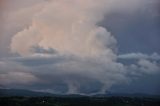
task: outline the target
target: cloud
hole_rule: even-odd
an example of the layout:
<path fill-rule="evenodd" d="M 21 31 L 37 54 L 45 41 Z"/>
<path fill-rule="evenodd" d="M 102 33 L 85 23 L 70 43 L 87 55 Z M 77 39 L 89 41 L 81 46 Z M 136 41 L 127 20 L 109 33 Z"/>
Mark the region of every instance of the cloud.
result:
<path fill-rule="evenodd" d="M 160 65 L 157 64 L 159 63 L 154 62 L 156 61 L 152 62 L 147 60 L 142 59 L 138 61 L 138 65 L 140 66 L 140 69 L 146 73 L 152 74 L 153 73 L 157 73 L 155 72 L 160 71 Z"/>
<path fill-rule="evenodd" d="M 47 48 L 53 48 L 58 51 L 80 55 L 93 55 L 101 53 L 105 50 L 105 52 L 110 52 L 114 47 L 116 43 L 116 41 L 114 37 L 106 29 L 101 26 L 96 25 L 103 20 L 104 16 L 112 11 L 122 10 L 123 11 L 127 10 L 130 11 L 135 9 L 140 5 L 144 4 L 144 2 L 136 0 L 135 1 L 129 0 L 99 0 L 101 1 L 89 0 L 83 1 L 77 0 L 75 1 L 71 0 L 67 1 L 63 0 L 58 1 L 54 0 L 52 0 L 49 2 L 42 3 L 43 5 L 41 10 L 33 14 L 35 15 L 30 18 L 32 20 L 32 24 L 29 28 L 25 28 L 21 31 L 16 34 L 15 35 L 12 39 L 11 48 L 12 52 L 17 52 L 22 55 L 27 55 L 32 54 L 31 50 L 32 46 L 40 46 L 46 49 Z M 20 45 L 23 41 L 24 45 L 22 46 Z M 110 46 L 112 46 L 112 47 L 110 50 Z M 27 10 L 30 11 L 31 9 Z M 22 23 L 24 22 L 19 22 Z"/>
<path fill-rule="evenodd" d="M 2 4 L 4 6 L 1 6 L 2 10 L 1 8 L 0 21 L 1 22 L 0 29 L 0 34 L 1 32 L 0 39 L 0 49 L 1 49 L 0 53 L 0 57 L 11 56 L 10 51 L 10 45 L 12 37 L 18 32 L 29 26 L 31 24 L 32 18 L 34 15 L 36 13 L 41 10 L 42 6 L 42 4 L 41 6 L 43 0 L 26 0 L 28 1 L 20 0 L 13 0 L 15 1 L 9 0 L 2 0 L 6 2 Z"/>
<path fill-rule="evenodd" d="M 139 59 L 137 60 L 142 59 L 157 60 L 160 60 L 160 55 L 156 53 L 154 53 L 150 55 L 145 54 L 141 53 L 131 53 L 127 54 L 123 54 L 118 56 L 119 59 L 137 59 L 135 60 Z"/>
<path fill-rule="evenodd" d="M 113 62 L 111 61 L 106 61 L 101 59 L 97 60 L 97 58 L 91 58 L 83 59 L 78 57 L 72 56 L 55 56 L 57 55 L 50 56 L 46 55 L 42 54 L 44 55 L 37 55 L 26 57 L 20 57 L 9 60 L 16 64 L 14 68 L 9 64 L 8 68 L 10 67 L 13 70 L 7 70 L 5 66 L 6 72 L 5 76 L 1 73 L 0 79 L 1 78 L 3 82 L 0 82 L 3 86 L 10 87 L 10 86 L 7 82 L 17 81 L 15 76 L 18 72 L 19 73 L 18 75 L 20 79 L 24 79 L 20 82 L 24 82 L 25 85 L 25 81 L 31 82 L 29 83 L 34 85 L 30 87 L 33 89 L 35 85 L 39 86 L 39 85 L 48 87 L 44 89 L 49 89 L 48 85 L 52 85 L 50 89 L 53 92 L 52 86 L 59 86 L 59 84 L 62 84 L 67 87 L 67 89 L 66 93 L 86 93 L 84 92 L 93 93 L 105 93 L 106 90 L 110 88 L 112 84 L 118 83 L 125 82 L 127 81 L 127 77 L 125 75 L 126 73 L 124 68 L 122 64 Z M 86 89 L 85 86 L 88 87 L 94 83 L 100 85 L 99 87 L 94 87 L 98 89 L 96 92 L 94 92 L 83 90 Z M 24 70 L 22 71 L 11 71 L 14 70 L 18 67 L 21 67 L 19 66 L 24 67 L 20 70 Z M 19 85 L 22 83 L 18 82 L 15 84 Z M 106 66 L 107 63 L 110 67 Z M 2 67 L 1 65 L 1 69 L 3 69 Z M 26 75 L 25 77 L 22 75 Z M 26 79 L 29 78 L 29 80 Z M 28 86 L 27 83 L 26 86 Z M 118 68 L 119 70 L 116 69 Z M 39 79 L 41 80 L 36 80 Z"/>
<path fill-rule="evenodd" d="M 100 58 L 91 58 L 89 57 L 83 58 L 72 55 L 68 55 L 52 54 L 37 53 L 30 56 L 9 58 L 7 63 L 6 61 L 7 68 L 2 60 L 1 64 L 2 64 L 0 67 L 2 70 L 5 69 L 4 71 L 1 72 L 1 77 L 0 75 L 1 80 L 0 84 L 7 87 L 12 87 L 13 85 L 11 84 L 14 84 L 18 86 L 23 85 L 24 88 L 28 88 L 34 90 L 45 91 L 54 93 L 58 93 L 91 94 L 104 93 L 110 89 L 114 84 L 128 83 L 134 79 L 135 78 L 140 78 L 141 76 L 154 74 L 158 72 L 159 72 L 160 68 L 157 62 L 156 61 L 152 61 L 141 59 L 134 64 L 129 65 L 125 65 L 121 63 L 114 61 L 107 60 L 105 56 Z M 18 73 L 19 79 L 24 79 L 19 82 L 15 79 L 18 77 L 14 76 Z M 94 87 L 94 89 L 89 89 L 90 87 Z M 17 71 L 12 71 L 15 70 Z"/>
<path fill-rule="evenodd" d="M 118 56 L 119 61 L 120 60 L 124 60 L 128 62 L 130 61 L 132 63 L 129 65 L 130 64 L 126 64 L 130 66 L 127 66 L 128 69 L 133 71 L 130 74 L 138 76 L 141 75 L 139 76 L 146 74 L 154 74 L 160 71 L 160 66 L 159 62 L 160 58 L 160 55 L 156 53 L 151 54 L 151 55 L 140 53 L 130 53 L 126 54 L 123 54 Z"/>
<path fill-rule="evenodd" d="M 111 46 L 116 42 L 115 40 L 106 29 L 96 25 L 99 21 L 103 19 L 104 12 L 103 12 L 102 1 L 100 3 L 98 2 L 95 6 L 95 3 L 92 5 L 91 1 L 89 0 L 85 2 L 83 1 L 79 1 L 79 0 L 75 2 L 72 1 L 68 3 L 68 2 L 61 0 L 63 1 L 52 1 L 52 3 L 47 3 L 44 7 L 43 11 L 38 12 L 35 17 L 33 17 L 32 21 L 32 25 L 27 29 L 22 30 L 24 31 L 19 32 L 13 37 L 11 47 L 13 52 L 17 52 L 21 54 L 22 55 L 30 54 L 31 52 L 30 48 L 37 45 L 42 47 L 45 48 L 53 48 L 58 51 L 63 52 L 81 55 L 83 54 L 86 55 L 97 54 L 95 53 L 102 51 L 99 49 L 101 49 L 105 48 L 102 46 Z M 22 42 L 24 42 L 24 46 L 18 45 Z M 106 40 L 102 42 L 106 44 L 101 43 L 102 40 Z M 101 40 L 97 40 L 97 38 L 99 39 Z M 75 6 L 70 6 L 73 5 Z M 109 40 L 111 41 L 106 41 Z"/>
<path fill-rule="evenodd" d="M 151 68 L 157 71 L 159 67 L 151 62 L 152 61 L 142 60 L 135 64 L 131 66 L 127 66 L 117 61 L 118 57 L 117 54 L 117 42 L 114 36 L 105 28 L 99 25 L 99 22 L 103 21 L 105 15 L 113 11 L 133 11 L 138 7 L 143 4 L 142 1 L 136 0 L 90 0 L 50 0 L 49 2 L 47 1 L 41 2 L 25 8 L 21 8 L 16 11 L 11 12 L 9 16 L 11 16 L 8 20 L 7 26 L 10 24 L 14 30 L 17 29 L 15 34 L 13 34 L 10 46 L 12 53 L 16 53 L 19 55 L 16 57 L 6 58 L 2 59 L 0 67 L 1 71 L 0 76 L 0 84 L 7 87 L 12 87 L 14 83 L 17 86 L 23 85 L 24 88 L 29 88 L 35 90 L 46 90 L 52 92 L 56 92 L 58 87 L 65 93 L 104 93 L 111 88 L 115 84 L 126 83 L 133 79 L 128 76 L 133 71 L 139 74 L 142 69 L 144 73 L 145 72 L 150 73 L 154 72 Z M 95 91 L 91 91 L 94 89 L 87 89 L 90 87 L 95 87 Z M 145 59 L 149 59 L 145 56 L 141 56 Z M 121 56 L 119 58 L 123 58 L 126 56 Z M 18 77 L 23 80 L 18 80 L 17 77 Z M 16 28 L 13 28 L 14 24 Z"/>
<path fill-rule="evenodd" d="M 0 85 L 4 85 L 2 86 L 9 85 L 15 85 L 13 84 L 18 85 L 16 84 L 29 85 L 34 83 L 32 82 L 38 81 L 38 80 L 34 75 L 30 73 L 28 68 L 18 64 L 16 62 L 10 61 L 0 61 Z"/>
<path fill-rule="evenodd" d="M 31 84 L 38 79 L 33 75 L 29 73 L 17 72 L 10 72 L 6 74 L 0 74 L 0 78 L 1 82 L 2 85 L 17 84 L 21 84 L 24 85 L 22 84 L 26 85 Z"/>

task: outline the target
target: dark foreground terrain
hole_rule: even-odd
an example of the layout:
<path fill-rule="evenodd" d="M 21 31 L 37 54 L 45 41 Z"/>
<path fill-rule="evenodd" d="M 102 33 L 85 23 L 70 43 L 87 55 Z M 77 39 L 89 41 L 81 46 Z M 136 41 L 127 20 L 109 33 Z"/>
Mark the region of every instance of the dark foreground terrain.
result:
<path fill-rule="evenodd" d="M 160 106 L 160 99 L 158 98 L 147 98 L 123 97 L 0 97 L 0 106 Z"/>

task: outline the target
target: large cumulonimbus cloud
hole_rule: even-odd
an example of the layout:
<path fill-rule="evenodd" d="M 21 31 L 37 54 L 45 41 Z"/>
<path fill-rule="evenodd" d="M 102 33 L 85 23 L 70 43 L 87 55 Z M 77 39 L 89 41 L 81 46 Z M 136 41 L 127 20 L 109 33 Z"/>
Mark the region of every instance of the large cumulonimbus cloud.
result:
<path fill-rule="evenodd" d="M 125 10 L 125 8 L 122 8 L 123 6 L 129 9 L 131 9 L 135 6 L 136 9 L 136 5 L 141 4 L 141 2 L 129 0 L 122 0 L 124 1 L 116 0 L 102 0 L 98 1 L 92 0 L 58 0 L 60 1 L 55 0 L 51 0 L 51 1 L 46 3 L 46 2 L 39 3 L 39 4 L 28 9 L 28 11 L 34 10 L 38 10 L 36 8 L 42 8 L 35 12 L 31 12 L 35 14 L 31 17 L 31 25 L 28 27 L 19 32 L 13 37 L 12 41 L 11 48 L 13 52 L 16 52 L 22 55 L 27 55 L 32 54 L 31 48 L 34 46 L 39 46 L 46 49 L 47 48 L 52 48 L 56 50 L 61 53 L 67 53 L 76 55 L 80 56 L 81 55 L 99 55 L 103 53 L 105 54 L 113 54 L 111 53 L 115 47 L 116 41 L 114 37 L 104 28 L 98 25 L 98 23 L 102 21 L 104 17 L 107 13 L 110 13 L 110 10 L 119 9 L 120 7 Z M 23 42 L 23 46 L 19 44 Z M 20 12 L 25 12 L 26 10 L 22 11 Z M 133 6 L 130 5 L 132 4 Z"/>
<path fill-rule="evenodd" d="M 150 61 L 146 59 L 140 59 L 138 63 L 127 66 L 121 63 L 117 62 L 117 42 L 113 35 L 105 28 L 99 25 L 99 24 L 104 18 L 107 14 L 113 11 L 131 11 L 141 6 L 145 3 L 143 1 L 135 0 L 68 0 L 50 0 L 48 1 L 42 1 L 28 8 L 23 8 L 20 10 L 13 13 L 11 17 L 17 18 L 17 23 L 21 18 L 19 26 L 20 26 L 22 30 L 16 33 L 12 38 L 11 46 L 11 50 L 13 53 L 17 53 L 21 56 L 0 62 L 0 66 L 9 71 L 0 72 L 0 79 L 4 80 L 0 84 L 8 87 L 10 84 L 14 84 L 18 86 L 22 83 L 28 87 L 30 87 L 35 90 L 47 90 L 52 92 L 56 92 L 56 86 L 63 86 L 62 88 L 66 93 L 104 93 L 114 84 L 128 82 L 131 80 L 128 76 L 132 75 L 135 76 L 140 73 L 154 73 L 159 71 L 158 63 Z M 15 69 L 7 69 L 3 64 L 10 64 L 15 66 L 19 69 L 13 72 L 11 71 Z M 23 80 L 17 82 L 16 76 L 17 72 L 19 76 L 23 77 Z M 27 19 L 22 15 L 29 15 Z M 68 87 L 66 91 L 64 90 L 64 86 Z M 94 89 L 89 87 L 94 87 L 95 91 L 89 91 Z M 154 70 L 150 70 L 151 66 Z M 125 56 L 119 56 L 123 58 Z"/>

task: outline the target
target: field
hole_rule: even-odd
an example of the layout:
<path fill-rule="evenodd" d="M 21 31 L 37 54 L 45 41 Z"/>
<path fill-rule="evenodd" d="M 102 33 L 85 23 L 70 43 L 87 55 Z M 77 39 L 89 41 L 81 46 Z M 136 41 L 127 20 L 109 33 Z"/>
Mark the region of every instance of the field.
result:
<path fill-rule="evenodd" d="M 160 99 L 156 98 L 144 98 L 120 97 L 0 97 L 0 106 L 160 106 Z"/>

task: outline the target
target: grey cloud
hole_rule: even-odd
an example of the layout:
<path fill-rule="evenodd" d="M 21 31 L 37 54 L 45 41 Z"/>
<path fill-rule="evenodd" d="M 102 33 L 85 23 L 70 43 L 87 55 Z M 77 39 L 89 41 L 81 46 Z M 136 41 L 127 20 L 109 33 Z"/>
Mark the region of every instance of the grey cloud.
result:
<path fill-rule="evenodd" d="M 160 60 L 160 55 L 156 53 L 154 53 L 150 55 L 145 54 L 141 53 L 129 53 L 127 54 L 123 54 L 118 56 L 119 59 L 137 59 L 135 60 L 143 59 L 156 60 Z"/>
<path fill-rule="evenodd" d="M 63 56 L 52 55 L 46 54 L 34 54 L 33 56 L 25 57 L 16 57 L 12 58 L 12 60 L 24 65 L 29 66 L 38 66 L 43 65 L 52 64 L 56 63 L 60 61 L 66 61 L 65 57 L 64 59 Z"/>
<path fill-rule="evenodd" d="M 1 71 L 0 76 L 1 79 L 0 84 L 7 87 L 7 86 L 10 87 L 10 84 L 4 82 L 14 81 L 15 85 L 19 86 L 23 84 L 23 87 L 29 88 L 34 90 L 45 91 L 55 93 L 70 93 L 89 94 L 104 93 L 108 90 L 114 85 L 122 83 L 127 83 L 131 81 L 135 78 L 139 78 L 144 75 L 147 75 L 154 74 L 160 71 L 160 68 L 157 63 L 142 59 L 137 62 L 136 64 L 126 65 L 113 61 L 105 61 L 105 57 L 101 58 L 85 58 L 74 56 L 62 55 L 56 54 L 58 55 L 38 54 L 34 54 L 34 55 L 26 57 L 17 57 L 13 59 L 13 58 L 8 59 L 9 62 L 5 62 L 6 66 L 4 68 L 3 62 L 1 62 L 0 68 L 5 70 L 5 71 Z M 14 76 L 19 72 L 20 74 L 19 79 L 23 79 L 23 75 L 27 74 L 25 78 L 24 76 L 24 81 L 19 82 L 15 83 L 17 81 Z M 28 80 L 29 83 L 30 81 L 30 85 L 29 85 L 25 82 L 27 78 L 31 78 L 33 80 Z M 96 85 L 95 89 L 89 89 L 91 86 Z M 16 70 L 17 71 L 13 71 L 11 70 Z M 5 72 L 5 76 L 4 77 L 4 72 Z M 59 88 L 60 90 L 57 89 Z"/>
<path fill-rule="evenodd" d="M 126 54 L 123 54 L 118 56 L 119 61 L 120 60 L 124 60 L 128 62 L 129 63 L 131 64 L 127 64 L 127 68 L 130 70 L 132 70 L 130 74 L 134 76 L 134 75 L 139 77 L 140 76 L 146 74 L 154 74 L 160 72 L 160 55 L 156 53 L 154 53 L 150 55 L 145 54 L 141 53 L 130 53 Z"/>
<path fill-rule="evenodd" d="M 24 79 L 31 78 L 34 76 L 33 80 L 27 80 L 32 84 L 33 82 L 33 86 L 31 86 L 32 89 L 35 88 L 35 84 L 37 86 L 43 85 L 44 86 L 54 85 L 58 87 L 59 83 L 63 83 L 65 87 L 66 85 L 68 90 L 67 89 L 66 93 L 80 93 L 91 92 L 93 89 L 91 91 L 85 90 L 83 89 L 87 89 L 90 85 L 97 84 L 102 86 L 97 87 L 94 93 L 103 93 L 108 89 L 114 84 L 124 82 L 128 81 L 127 80 L 126 71 L 122 64 L 109 61 L 107 62 L 103 62 L 105 61 L 97 58 L 80 58 L 72 56 L 52 56 L 52 58 L 48 57 L 44 55 L 43 59 L 41 55 L 34 55 L 36 56 L 25 57 L 21 57 L 13 59 L 13 58 L 7 63 L 5 63 L 7 67 L 7 68 L 4 65 L 0 66 L 0 68 L 4 67 L 6 73 L 5 77 L 1 71 L 1 77 L 0 77 L 2 80 L 0 81 L 1 85 L 7 86 L 11 86 L 9 84 L 4 82 L 12 81 L 16 82 L 17 81 L 14 76 L 15 75 L 19 72 L 22 76 L 18 78 L 23 80 L 23 74 L 24 76 L 26 72 L 26 77 L 24 77 Z M 34 60 L 35 64 L 33 63 L 32 65 L 28 65 L 28 63 L 33 62 Z M 63 59 L 61 61 L 57 61 L 58 57 L 59 58 Z M 17 64 L 13 67 L 9 64 Z M 16 86 L 17 85 L 22 84 L 17 82 Z M 11 71 L 16 69 L 20 69 L 19 70 L 13 71 Z M 49 62 L 48 63 L 49 59 L 50 58 L 51 61 Z M 13 74 L 13 77 L 9 76 Z M 55 92 L 54 90 L 53 88 L 53 92 Z M 11 68 L 9 69 L 11 70 L 7 69 L 8 68 Z M 83 87 L 86 86 L 87 88 Z M 40 62 L 43 61 L 43 63 Z M 28 86 L 27 83 L 26 86 Z M 108 64 L 107 66 L 105 65 Z M 31 76 L 28 75 L 33 75 Z"/>
<path fill-rule="evenodd" d="M 26 67 L 18 64 L 16 62 L 10 61 L 0 61 L 0 85 L 6 86 L 5 85 L 19 84 L 26 85 L 34 83 L 35 82 L 39 80 L 28 70 L 30 69 Z"/>
<path fill-rule="evenodd" d="M 32 48 L 33 53 L 39 53 L 43 54 L 41 53 L 46 54 L 56 54 L 58 52 L 52 48 L 49 48 L 45 49 L 39 46 L 35 46 L 33 47 Z"/>
<path fill-rule="evenodd" d="M 153 61 L 153 62 L 143 59 L 142 59 L 138 61 L 138 65 L 139 65 L 141 70 L 146 73 L 153 74 L 151 73 L 155 73 L 159 71 L 160 71 L 160 64 L 156 63 L 158 62 Z"/>

